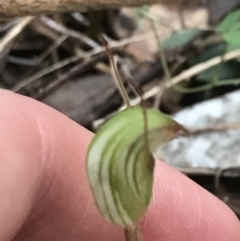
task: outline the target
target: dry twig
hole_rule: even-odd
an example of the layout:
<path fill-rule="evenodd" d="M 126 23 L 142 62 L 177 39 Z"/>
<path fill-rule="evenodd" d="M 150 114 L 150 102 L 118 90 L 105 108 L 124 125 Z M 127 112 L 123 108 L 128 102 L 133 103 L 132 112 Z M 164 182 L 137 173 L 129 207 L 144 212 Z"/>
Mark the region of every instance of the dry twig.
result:
<path fill-rule="evenodd" d="M 231 130 L 240 129 L 240 122 L 234 122 L 236 123 L 231 123 L 223 124 L 212 127 L 203 128 L 203 129 L 190 130 L 190 135 L 193 136 L 199 135 L 206 134 L 214 132 L 225 132 Z"/>
<path fill-rule="evenodd" d="M 85 35 L 73 30 L 71 30 L 65 27 L 52 19 L 47 17 L 43 15 L 43 16 L 40 17 L 40 21 L 44 23 L 46 25 L 53 30 L 58 32 L 60 33 L 76 39 L 89 46 L 93 48 L 95 48 L 99 46 L 100 45 L 93 40 L 89 38 Z"/>
<path fill-rule="evenodd" d="M 218 56 L 211 59 L 203 63 L 198 64 L 184 71 L 175 77 L 172 78 L 170 82 L 166 82 L 164 86 L 156 86 L 149 90 L 144 93 L 143 97 L 145 100 L 150 98 L 154 96 L 160 92 L 162 88 L 165 89 L 169 88 L 180 83 L 180 82 L 188 80 L 192 77 L 210 68 L 223 62 L 226 62 L 236 58 L 240 57 L 240 50 L 234 50 L 222 56 Z M 108 117 L 96 120 L 92 125 L 96 128 L 104 122 L 106 118 L 107 118 L 114 114 L 115 113 L 111 113 Z M 135 106 L 139 104 L 141 100 L 139 97 L 135 97 L 137 98 L 131 100 L 131 106 Z M 117 112 L 124 110 L 127 107 L 124 105 L 118 109 Z"/>
<path fill-rule="evenodd" d="M 25 58 L 18 57 L 12 56 L 8 56 L 8 61 L 12 63 L 17 63 L 23 65 L 31 66 L 35 66 L 39 64 L 52 52 L 59 46 L 67 39 L 67 36 L 64 35 L 59 37 L 39 56 L 27 59 Z"/>
<path fill-rule="evenodd" d="M 19 20 L 2 39 L 0 42 L 0 52 L 1 52 L 5 49 L 7 44 L 8 44 L 22 32 L 22 31 L 34 18 L 30 16 L 31 17 L 26 17 L 19 19 Z"/>
<path fill-rule="evenodd" d="M 38 15 L 43 13 L 48 14 L 46 13 L 69 12 L 84 11 L 89 9 L 110 8 L 128 7 L 135 6 L 139 6 L 147 4 L 153 4 L 163 2 L 166 0 L 121 0 L 123 1 L 115 0 L 87 0 L 89 1 L 83 0 L 50 0 L 52 1 L 46 0 L 18 0 L 16 1 L 1 1 L 0 6 L 0 15 L 2 20 L 9 18 L 30 15 Z"/>
<path fill-rule="evenodd" d="M 42 99 L 53 92 L 58 88 L 68 81 L 72 78 L 73 78 L 77 75 L 82 74 L 88 70 L 94 65 L 99 62 L 104 60 L 107 57 L 104 55 L 97 55 L 90 59 L 85 59 L 87 60 L 83 61 L 70 69 L 70 70 L 65 73 L 61 75 L 56 79 L 54 80 L 39 93 L 34 96 L 32 96 L 36 99 L 40 100 Z"/>
<path fill-rule="evenodd" d="M 240 57 L 240 50 L 236 50 L 226 54 L 223 56 L 218 56 L 211 59 L 203 63 L 198 64 L 184 71 L 175 77 L 172 78 L 171 81 L 166 83 L 166 87 L 168 88 L 181 82 L 187 80 L 196 75 L 212 67 L 221 63 L 222 62 L 226 62 L 236 58 Z M 144 99 L 147 99 L 152 97 L 157 94 L 160 90 L 160 86 L 156 86 L 144 93 Z M 136 105 L 140 103 L 140 98 L 136 98 L 131 101 L 131 105 Z M 123 106 L 119 109 L 121 110 L 125 109 L 125 106 Z"/>
<path fill-rule="evenodd" d="M 200 167 L 187 167 L 189 168 L 183 167 L 177 167 L 177 170 L 187 175 L 196 175 L 215 176 L 218 174 L 219 170 L 219 168 Z M 224 172 L 222 174 L 223 177 L 229 177 L 236 178 L 240 177 L 240 171 L 239 167 L 229 167 L 231 168 L 226 168 Z"/>
<path fill-rule="evenodd" d="M 53 72 L 70 64 L 77 62 L 79 59 L 79 57 L 75 55 L 69 58 L 63 60 L 51 66 L 40 71 L 25 79 L 21 81 L 12 88 L 12 91 L 17 92 L 23 88 L 24 87 L 42 77 Z"/>
<path fill-rule="evenodd" d="M 17 22 L 0 41 L 0 72 L 2 71 L 6 58 L 6 57 L 10 50 L 12 44 L 14 40 L 22 31 L 34 18 L 32 17 L 26 17 L 19 19 Z"/>
<path fill-rule="evenodd" d="M 12 91 L 17 92 L 19 91 L 26 86 L 32 83 L 38 79 L 43 77 L 44 76 L 53 72 L 68 65 L 76 62 L 82 59 L 87 59 L 95 55 L 97 55 L 105 52 L 105 48 L 101 46 L 99 46 L 90 51 L 86 52 L 82 55 L 77 54 L 67 59 L 61 61 L 49 67 L 44 69 L 21 81 L 12 88 Z M 150 32 L 150 33 L 141 34 L 131 37 L 118 41 L 113 41 L 109 44 L 109 48 L 114 49 L 112 48 L 117 48 L 125 46 L 131 43 L 143 41 L 147 40 L 151 38 L 154 38 L 154 34 Z"/>

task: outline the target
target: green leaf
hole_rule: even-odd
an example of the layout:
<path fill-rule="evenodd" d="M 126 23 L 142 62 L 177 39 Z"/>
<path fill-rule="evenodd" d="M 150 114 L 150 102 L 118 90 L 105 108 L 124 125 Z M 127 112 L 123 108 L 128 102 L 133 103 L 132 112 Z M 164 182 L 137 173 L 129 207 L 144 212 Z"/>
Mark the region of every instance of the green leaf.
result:
<path fill-rule="evenodd" d="M 240 77 L 240 73 L 239 70 L 240 66 L 239 63 L 231 62 L 226 62 L 221 65 L 217 65 L 199 74 L 197 78 L 200 80 L 204 80 L 207 81 L 215 79 L 219 80 L 232 79 Z"/>
<path fill-rule="evenodd" d="M 228 44 L 226 50 L 226 52 L 229 52 L 240 49 L 240 46 L 232 45 L 233 44 Z"/>
<path fill-rule="evenodd" d="M 181 30 L 173 32 L 173 34 L 166 40 L 162 43 L 162 48 L 165 49 L 175 48 L 183 46 L 193 40 L 201 31 L 202 30 L 194 29 L 189 29 L 185 30 Z"/>
<path fill-rule="evenodd" d="M 232 79 L 240 77 L 240 73 L 239 70 L 240 66 L 238 62 L 236 61 L 227 61 L 229 62 L 224 62 L 218 65 L 212 67 L 204 71 L 196 77 L 198 78 L 196 79 L 207 81 L 215 79 L 221 80 L 228 79 Z M 198 55 L 191 58 L 189 62 L 193 66 L 197 64 L 205 62 L 209 60 L 210 59 L 230 51 L 234 49 L 234 47 L 227 46 L 226 47 L 224 43 L 219 43 L 207 48 Z"/>
<path fill-rule="evenodd" d="M 145 213 L 151 201 L 153 180 L 154 162 L 152 154 L 155 150 L 168 142 L 173 138 L 178 135 L 180 131 L 187 132 L 185 128 L 166 115 L 155 109 L 146 109 L 148 124 L 148 128 L 149 150 L 146 150 L 146 144 L 145 139 L 143 111 L 141 107 L 136 107 L 127 109 L 117 114 L 102 125 L 94 137 L 89 147 L 87 154 L 87 173 L 94 199 L 97 206 L 100 212 L 106 220 L 122 227 L 133 227 Z"/>
<path fill-rule="evenodd" d="M 218 26 L 216 29 L 216 31 L 223 33 L 226 33 L 233 30 L 239 30 L 240 28 L 240 22 L 239 24 L 240 16 L 240 10 L 236 10 L 227 15 L 223 20 Z"/>
<path fill-rule="evenodd" d="M 227 43 L 231 45 L 239 46 L 240 48 L 240 31 L 234 31 L 230 32 L 227 33 L 223 34 L 222 33 L 223 40 Z"/>

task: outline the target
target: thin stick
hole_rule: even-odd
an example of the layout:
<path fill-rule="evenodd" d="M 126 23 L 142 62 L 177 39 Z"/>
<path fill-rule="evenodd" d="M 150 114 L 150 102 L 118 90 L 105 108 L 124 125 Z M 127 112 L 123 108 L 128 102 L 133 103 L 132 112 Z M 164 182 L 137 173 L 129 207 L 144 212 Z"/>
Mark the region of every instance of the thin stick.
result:
<path fill-rule="evenodd" d="M 57 39 L 42 53 L 39 56 L 27 59 L 25 58 L 12 56 L 8 56 L 8 62 L 15 63 L 20 65 L 35 66 L 39 64 L 52 52 L 59 46 L 67 39 L 67 36 L 63 36 L 65 35 L 61 36 Z"/>
<path fill-rule="evenodd" d="M 36 73 L 31 76 L 30 76 L 16 84 L 12 89 L 12 91 L 17 92 L 21 90 L 24 87 L 30 84 L 40 78 L 41 78 L 46 75 L 63 67 L 76 62 L 79 60 L 79 57 L 75 55 L 73 56 L 56 63 L 51 66 L 47 68 L 43 69 Z"/>
<path fill-rule="evenodd" d="M 108 47 L 111 48 L 109 49 L 123 47 L 130 44 L 143 41 L 154 38 L 154 34 L 151 32 L 147 32 L 147 33 L 135 35 L 128 38 L 117 41 L 112 41 L 111 44 L 110 42 Z M 101 53 L 103 53 L 105 50 L 106 49 L 101 46 L 95 48 L 94 49 L 89 51 L 86 53 L 88 56 L 92 56 Z"/>
<path fill-rule="evenodd" d="M 4 36 L 0 42 L 0 52 L 1 52 L 5 49 L 7 44 L 10 42 L 21 33 L 24 28 L 35 18 L 31 16 L 27 16 L 29 17 L 26 17 L 19 19 L 15 26 L 13 26 L 11 30 Z"/>
<path fill-rule="evenodd" d="M 192 176 L 192 175 L 195 176 L 201 175 L 206 176 L 216 176 L 219 170 L 219 168 L 201 167 L 176 167 L 177 170 L 185 174 L 185 175 Z M 234 166 L 233 167 L 229 167 L 225 168 L 228 169 L 221 175 L 224 177 L 240 178 L 240 171 L 239 166 Z"/>
<path fill-rule="evenodd" d="M 98 47 L 99 45 L 98 43 L 81 33 L 73 30 L 71 30 L 67 28 L 50 18 L 46 16 L 43 15 L 39 17 L 39 20 L 47 26 L 53 30 L 60 33 L 76 39 L 89 46 L 93 48 Z"/>
<path fill-rule="evenodd" d="M 34 17 L 29 16 L 19 19 L 18 21 L 8 32 L 1 40 L 0 43 L 0 72 L 2 71 L 4 67 L 6 62 L 6 58 L 9 52 L 10 52 L 11 46 L 14 40 L 23 30 L 25 28 L 31 23 L 34 18 Z"/>
<path fill-rule="evenodd" d="M 158 34 L 156 24 L 154 20 L 152 19 L 150 19 L 150 21 L 153 31 L 155 35 L 156 42 L 158 51 L 158 54 L 160 58 L 162 66 L 164 71 L 165 79 L 162 83 L 159 84 L 160 89 L 156 97 L 155 103 L 154 104 L 154 108 L 158 108 L 160 106 L 161 98 L 161 97 L 165 90 L 164 85 L 165 87 L 165 83 L 167 80 L 170 84 L 172 76 L 171 75 L 168 65 L 166 57 L 162 47 L 161 41 Z"/>
<path fill-rule="evenodd" d="M 40 78 L 70 64 L 74 63 L 82 59 L 87 59 L 96 55 L 99 54 L 103 53 L 105 51 L 105 47 L 99 46 L 85 53 L 84 52 L 84 56 L 75 55 L 73 56 L 58 62 L 53 65 L 46 68 L 24 79 L 17 84 L 12 88 L 12 91 L 17 92 L 21 90 L 23 88 L 32 83 Z M 148 39 L 154 37 L 153 33 L 149 33 L 145 34 L 142 34 L 121 40 L 120 41 L 112 42 L 109 45 L 109 49 L 111 49 L 124 46 L 131 43 L 143 41 Z"/>
<path fill-rule="evenodd" d="M 156 86 L 149 90 L 144 93 L 143 98 L 145 100 L 150 98 L 154 96 L 159 93 L 160 90 L 161 92 L 161 88 L 166 88 L 166 89 L 183 81 L 189 79 L 194 76 L 210 68 L 223 62 L 226 62 L 236 58 L 240 57 L 240 50 L 235 50 L 223 55 L 221 55 L 213 58 L 203 63 L 198 64 L 184 71 L 172 79 L 170 83 L 167 82 L 163 87 L 159 86 Z M 140 97 L 136 97 L 136 98 L 131 100 L 130 102 L 131 106 L 133 106 L 137 105 L 141 102 L 141 98 Z M 93 125 L 96 127 L 100 125 L 100 124 L 104 122 L 105 118 L 95 120 Z M 117 112 L 124 110 L 127 107 L 124 105 L 118 109 Z M 115 113 L 113 113 L 108 116 L 106 117 L 108 117 Z"/>
<path fill-rule="evenodd" d="M 189 131 L 191 136 L 201 135 L 203 134 L 207 134 L 213 132 L 225 132 L 231 130 L 240 129 L 240 122 L 236 122 L 234 123 L 230 123 L 218 125 L 213 127 L 209 127 L 201 129 L 191 130 Z"/>
<path fill-rule="evenodd" d="M 109 49 L 107 40 L 101 35 L 100 34 L 100 38 L 102 42 L 106 49 L 106 54 L 107 54 L 111 65 L 114 71 L 116 78 L 117 79 L 120 90 L 121 93 L 125 103 L 127 107 L 128 108 L 132 107 L 131 106 L 127 91 L 126 90 L 124 86 L 123 81 L 117 68 L 116 63 L 112 54 L 110 50 Z"/>
<path fill-rule="evenodd" d="M 225 62 L 229 61 L 236 58 L 240 57 L 240 50 L 235 50 L 228 53 L 223 56 L 218 56 L 211 59 L 203 63 L 198 64 L 184 71 L 175 77 L 173 77 L 170 83 L 166 83 L 166 88 L 172 87 L 172 86 L 177 84 L 194 76 L 212 67 L 221 63 L 222 61 Z M 144 93 L 143 97 L 145 100 L 152 97 L 158 93 L 160 91 L 161 87 L 160 86 L 156 86 Z M 140 103 L 141 99 L 138 97 L 130 101 L 131 105 L 134 106 Z M 123 106 L 117 111 L 121 111 L 127 107 Z"/>
<path fill-rule="evenodd" d="M 90 59 L 87 59 L 74 66 L 71 68 L 66 72 L 62 74 L 57 78 L 49 83 L 41 92 L 33 96 L 33 98 L 40 100 L 41 100 L 47 96 L 52 93 L 65 83 L 69 81 L 70 79 L 76 77 L 74 76 L 80 75 L 88 70 L 94 65 L 95 65 L 99 62 L 103 61 L 106 57 L 106 56 L 102 54 L 103 55 L 97 55 Z"/>

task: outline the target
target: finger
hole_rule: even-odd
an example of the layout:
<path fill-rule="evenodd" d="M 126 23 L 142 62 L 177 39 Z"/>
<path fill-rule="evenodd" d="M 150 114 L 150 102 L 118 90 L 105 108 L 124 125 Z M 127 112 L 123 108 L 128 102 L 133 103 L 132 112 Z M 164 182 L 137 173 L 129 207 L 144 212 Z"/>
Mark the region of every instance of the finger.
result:
<path fill-rule="evenodd" d="M 12 160 L 12 164 L 8 168 L 10 174 L 12 166 L 20 166 L 14 174 L 21 177 L 21 182 L 12 182 L 13 175 L 4 175 L 5 188 L 3 197 L 8 197 L 6 203 L 8 212 L 4 212 L 0 203 L 0 223 L 8 226 L 7 231 L 2 232 L 0 224 L 0 232 L 6 240 L 16 234 L 20 227 L 24 224 L 14 240 L 32 240 L 36 241 L 53 240 L 90 240 L 94 241 L 100 238 L 104 240 L 123 240 L 121 230 L 105 222 L 99 214 L 94 205 L 85 173 L 84 158 L 87 146 L 92 137 L 91 133 L 82 128 L 59 113 L 37 102 L 21 96 L 2 91 L 0 105 L 1 116 L 0 121 L 1 125 L 6 131 L 2 131 L 0 136 L 2 161 L 5 164 Z M 155 193 L 153 202 L 146 217 L 142 222 L 145 240 L 187 240 L 218 240 L 239 240 L 239 224 L 235 216 L 223 203 L 179 173 L 162 163 L 158 162 L 155 177 Z M 9 140 L 8 148 L 16 151 L 9 156 L 4 139 Z M 9 205 L 17 199 L 20 207 Z M 5 217 L 17 217 L 12 225 L 12 220 Z M 7 105 L 9 109 L 3 107 Z"/>
<path fill-rule="evenodd" d="M 235 215 L 224 203 L 201 187 L 182 174 L 162 162 L 157 162 L 155 177 L 155 191 L 153 201 L 149 209 L 147 214 L 142 223 L 145 236 L 144 241 L 158 240 L 177 241 L 183 241 L 187 240 L 196 241 L 216 241 L 214 240 L 223 241 L 227 240 L 236 241 L 240 241 L 240 223 Z"/>
<path fill-rule="evenodd" d="M 0 95 L 0 151 L 1 155 L 0 184 L 1 197 L 0 208 L 0 241 L 10 241 L 15 236 L 14 240 L 25 241 L 32 240 L 36 241 L 53 240 L 61 241 L 98 240 L 100 236 L 105 240 L 122 240 L 122 231 L 115 226 L 106 224 L 98 212 L 90 195 L 89 187 L 85 172 L 84 160 L 85 152 L 91 138 L 92 134 L 69 119 L 56 111 L 32 99 L 1 90 Z"/>

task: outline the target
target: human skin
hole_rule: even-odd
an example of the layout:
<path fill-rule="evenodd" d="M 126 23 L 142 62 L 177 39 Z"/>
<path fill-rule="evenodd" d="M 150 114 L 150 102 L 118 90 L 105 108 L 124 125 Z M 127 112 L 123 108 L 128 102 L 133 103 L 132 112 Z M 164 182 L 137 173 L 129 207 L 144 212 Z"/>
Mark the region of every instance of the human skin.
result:
<path fill-rule="evenodd" d="M 86 150 L 93 134 L 54 109 L 32 99 L 4 90 L 0 90 L 0 194 L 0 241 L 97 241 L 101 240 L 108 241 L 124 241 L 122 229 L 106 222 L 101 216 L 95 206 L 90 190 L 85 170 L 85 158 Z M 141 222 L 141 227 L 145 241 L 226 241 L 240 241 L 240 223 L 234 214 L 224 203 L 180 173 L 161 161 L 156 161 L 154 196 L 152 203 L 147 213 Z"/>

